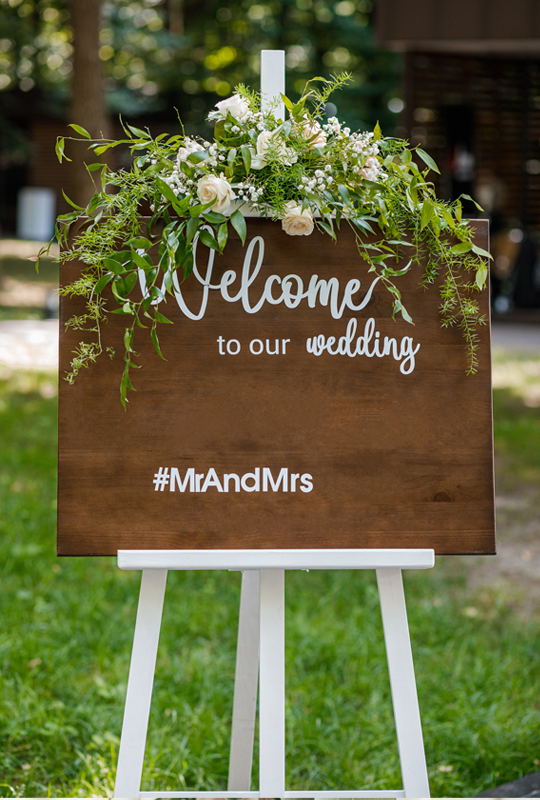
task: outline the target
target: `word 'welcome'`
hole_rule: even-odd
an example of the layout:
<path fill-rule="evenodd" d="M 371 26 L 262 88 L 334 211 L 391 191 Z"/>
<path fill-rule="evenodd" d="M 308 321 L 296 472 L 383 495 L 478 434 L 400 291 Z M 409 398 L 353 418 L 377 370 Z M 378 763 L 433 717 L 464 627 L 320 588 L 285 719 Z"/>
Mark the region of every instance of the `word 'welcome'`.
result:
<path fill-rule="evenodd" d="M 217 284 L 211 283 L 216 251 L 210 249 L 205 277 L 202 276 L 197 263 L 197 242 L 193 248 L 193 275 L 203 288 L 199 311 L 192 311 L 187 305 L 175 271 L 173 275 L 173 290 L 177 303 L 186 317 L 195 321 L 202 319 L 206 314 L 210 290 L 220 291 L 222 299 L 230 303 L 241 302 L 245 312 L 251 315 L 259 312 L 265 304 L 276 305 L 283 303 L 293 310 L 305 299 L 311 309 L 318 304 L 329 307 L 333 319 L 341 319 L 345 310 L 360 311 L 369 303 L 375 286 L 380 278 L 376 277 L 358 304 L 352 298 L 361 290 L 361 281 L 355 277 L 346 283 L 340 300 L 340 283 L 338 278 L 322 279 L 316 274 L 312 275 L 306 287 L 302 278 L 293 273 L 282 278 L 276 274 L 268 276 L 256 302 L 252 296 L 255 292 L 254 284 L 263 264 L 265 248 L 263 236 L 256 236 L 249 242 L 245 255 L 240 278 L 240 286 L 235 293 L 231 293 L 232 287 L 238 279 L 237 271 L 230 269 L 225 271 Z M 145 273 L 139 267 L 139 278 L 143 296 L 148 296 Z M 153 304 L 158 304 L 165 296 L 165 284 L 163 284 L 160 297 L 153 300 Z M 256 246 L 258 247 L 257 260 L 253 267 L 252 262 Z"/>

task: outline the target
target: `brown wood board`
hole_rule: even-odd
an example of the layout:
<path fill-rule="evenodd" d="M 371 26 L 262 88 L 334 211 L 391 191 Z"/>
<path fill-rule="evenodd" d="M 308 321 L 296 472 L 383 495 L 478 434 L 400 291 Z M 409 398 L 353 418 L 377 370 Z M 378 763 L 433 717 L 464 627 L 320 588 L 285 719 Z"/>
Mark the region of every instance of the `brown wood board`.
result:
<path fill-rule="evenodd" d="M 160 345 L 167 362 L 156 356 L 147 331 L 137 330 L 135 346 L 143 368 L 132 371 L 135 388 L 125 412 L 119 398 L 125 319 L 115 314 L 103 328 L 104 345 L 114 346 L 116 358 L 102 357 L 71 384 L 60 380 L 58 548 L 59 555 L 113 555 L 120 549 L 406 548 L 431 547 L 439 554 L 495 553 L 490 341 L 489 326 L 480 328 L 479 371 L 468 377 L 465 346 L 460 330 L 440 328 L 438 289 L 419 289 L 421 271 L 416 267 L 397 281 L 415 325 L 391 318 L 391 295 L 378 283 L 362 310 L 345 309 L 338 319 L 316 293 L 315 302 L 297 301 L 298 280 L 289 279 L 288 305 L 265 302 L 257 313 L 246 313 L 241 300 L 227 302 L 218 289 L 209 289 L 205 314 L 198 320 L 188 319 L 173 296 L 159 308 L 175 324 L 159 326 Z M 226 270 L 235 270 L 236 278 L 227 290 L 231 298 L 238 294 L 247 246 L 257 236 L 264 240 L 263 264 L 255 277 L 259 244 L 254 245 L 247 301 L 255 307 L 270 275 L 299 275 L 305 291 L 313 277 L 339 280 L 338 316 L 348 281 L 360 279 L 360 290 L 350 293 L 350 305 L 361 305 L 375 277 L 359 257 L 352 232 L 344 225 L 336 246 L 326 234 L 290 237 L 273 221 L 249 219 L 246 249 L 233 237 L 222 256 L 215 257 L 210 283 L 217 287 Z M 353 352 L 367 325 L 373 327 L 368 353 L 388 336 L 390 353 L 384 357 L 308 352 L 306 342 L 314 337 L 336 337 L 330 349 L 348 348 Z M 60 372 L 65 373 L 82 334 L 63 325 L 83 308 L 79 299 L 61 298 Z M 193 274 L 180 288 L 187 307 L 196 315 L 205 299 L 202 284 Z M 71 261 L 61 267 L 63 286 L 79 275 L 80 265 Z M 487 249 L 487 222 L 476 221 L 476 243 Z M 196 254 L 199 273 L 205 279 L 209 251 L 201 246 Z M 258 475 L 260 479 L 245 477 L 239 492 L 232 477 L 225 492 L 223 474 Z M 274 352 L 278 340 L 279 354 L 249 352 L 254 339 Z M 483 313 L 489 318 L 488 292 L 477 294 Z M 239 354 L 227 354 L 226 343 L 234 339 L 242 345 Z M 271 297 L 279 299 L 283 285 L 274 279 Z M 287 469 L 287 492 L 277 477 Z M 168 480 L 154 483 L 161 467 Z M 414 369 L 406 373 L 417 345 Z"/>

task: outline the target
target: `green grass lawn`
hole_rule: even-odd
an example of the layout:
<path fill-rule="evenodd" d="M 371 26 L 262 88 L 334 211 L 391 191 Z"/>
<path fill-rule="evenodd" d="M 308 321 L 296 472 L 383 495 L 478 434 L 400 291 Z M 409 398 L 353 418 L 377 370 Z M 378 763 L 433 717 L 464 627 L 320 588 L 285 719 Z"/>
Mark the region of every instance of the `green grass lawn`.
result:
<path fill-rule="evenodd" d="M 0 256 L 0 292 L 4 292 L 8 288 L 10 280 L 31 287 L 44 283 L 51 290 L 58 285 L 59 275 L 59 265 L 51 258 L 44 258 L 40 260 L 39 273 L 36 273 L 35 263 L 26 258 L 15 255 L 9 256 Z M 28 305 L 28 300 L 22 305 L 12 304 L 15 300 L 8 305 L 2 305 L 0 297 L 0 321 L 15 320 L 39 320 L 47 318 L 48 314 L 45 304 L 39 305 Z M 40 248 L 36 245 L 35 253 Z"/>
<path fill-rule="evenodd" d="M 106 796 L 112 792 L 140 575 L 118 571 L 114 559 L 55 558 L 56 402 L 52 377 L 6 372 L 0 378 L 0 576 L 0 793 L 4 796 Z M 440 558 L 434 570 L 406 574 L 406 590 L 432 795 L 466 797 L 540 768 L 540 624 L 520 613 L 519 604 L 496 586 L 469 590 L 467 559 Z M 287 770 L 290 789 L 400 788 L 401 784 L 375 579 L 373 574 L 304 572 L 287 574 Z M 170 573 L 143 782 L 145 790 L 222 789 L 226 787 L 240 580 L 237 573 Z M 503 388 L 496 395 L 497 443 L 504 486 L 535 484 L 540 476 L 540 413 Z"/>

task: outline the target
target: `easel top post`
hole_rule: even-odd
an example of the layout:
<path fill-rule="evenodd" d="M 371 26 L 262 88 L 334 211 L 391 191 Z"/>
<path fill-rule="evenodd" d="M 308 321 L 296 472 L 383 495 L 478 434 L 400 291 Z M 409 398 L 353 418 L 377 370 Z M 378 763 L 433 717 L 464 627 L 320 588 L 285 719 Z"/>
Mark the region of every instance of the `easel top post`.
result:
<path fill-rule="evenodd" d="M 285 51 L 281 50 L 261 50 L 261 107 L 263 112 L 269 111 L 274 104 L 274 113 L 276 119 L 284 120 L 285 116 L 285 108 L 284 103 L 280 101 L 276 107 L 274 102 L 280 99 L 281 95 L 285 93 Z"/>

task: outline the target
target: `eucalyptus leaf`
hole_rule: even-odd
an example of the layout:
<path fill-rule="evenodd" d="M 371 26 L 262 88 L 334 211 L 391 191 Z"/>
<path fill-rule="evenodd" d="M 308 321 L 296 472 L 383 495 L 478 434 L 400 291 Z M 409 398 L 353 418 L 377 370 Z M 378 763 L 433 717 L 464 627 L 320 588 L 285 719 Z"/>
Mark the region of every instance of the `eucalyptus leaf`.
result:
<path fill-rule="evenodd" d="M 422 149 L 417 147 L 416 151 L 419 156 L 429 168 L 439 174 L 441 173 L 436 163 L 431 156 Z"/>
<path fill-rule="evenodd" d="M 126 269 L 124 265 L 120 263 L 115 259 L 110 257 L 108 257 L 103 260 L 103 264 L 105 268 L 111 272 L 116 275 L 121 275 L 125 273 Z"/>
<path fill-rule="evenodd" d="M 139 254 L 136 250 L 131 250 L 131 260 L 139 267 L 145 271 L 153 266 L 151 259 L 148 255 L 143 256 Z"/>
<path fill-rule="evenodd" d="M 473 245 L 472 249 L 474 253 L 478 255 L 492 260 L 493 258 L 492 254 L 487 251 L 484 249 L 478 246 L 473 244 Z"/>
<path fill-rule="evenodd" d="M 120 263 L 124 264 L 128 263 L 131 259 L 131 251 L 127 250 L 121 250 L 119 251 L 114 251 L 109 254 L 109 258 L 112 258 Z"/>
<path fill-rule="evenodd" d="M 151 137 L 150 133 L 134 126 L 127 124 L 127 128 L 133 133 L 137 136 L 141 138 L 147 139 L 151 138 Z"/>
<path fill-rule="evenodd" d="M 189 155 L 187 160 L 192 163 L 196 164 L 208 159 L 210 155 L 207 150 L 200 150 L 193 152 Z"/>
<path fill-rule="evenodd" d="M 463 254 L 469 252 L 473 249 L 473 244 L 470 242 L 461 242 L 450 248 L 450 252 L 458 255 Z"/>
<path fill-rule="evenodd" d="M 59 162 L 62 163 L 62 160 L 71 161 L 71 159 L 66 156 L 64 151 L 65 149 L 65 138 L 59 137 L 57 140 L 55 147 L 55 152 L 57 156 Z"/>
<path fill-rule="evenodd" d="M 247 145 L 243 145 L 240 149 L 241 154 L 246 174 L 250 173 L 251 165 L 251 153 L 250 149 Z"/>
<path fill-rule="evenodd" d="M 200 222 L 200 218 L 197 216 L 191 216 L 188 221 L 186 231 L 186 239 L 188 243 L 192 241 L 199 227 Z"/>
<path fill-rule="evenodd" d="M 483 207 L 475 200 L 470 195 L 466 194 L 462 194 L 461 197 L 473 203 L 478 210 L 482 212 L 484 211 Z"/>
<path fill-rule="evenodd" d="M 338 187 L 339 194 L 347 205 L 350 205 L 351 201 L 347 187 L 343 184 L 339 184 Z"/>
<path fill-rule="evenodd" d="M 226 221 L 219 226 L 217 233 L 217 240 L 220 253 L 223 251 L 227 242 L 228 236 L 228 226 Z"/>
<path fill-rule="evenodd" d="M 133 330 L 126 327 L 124 335 L 124 345 L 126 352 L 132 352 L 133 334 Z"/>
<path fill-rule="evenodd" d="M 449 211 L 445 208 L 443 208 L 445 207 L 441 208 L 441 213 L 444 219 L 447 223 L 451 229 L 455 229 L 456 225 L 456 222 Z"/>
<path fill-rule="evenodd" d="M 421 218 L 421 224 L 420 229 L 423 230 L 429 223 L 432 219 L 434 215 L 434 207 L 432 203 L 428 200 L 424 200 L 422 207 Z"/>
<path fill-rule="evenodd" d="M 159 356 L 165 361 L 167 360 L 163 355 L 160 348 L 159 341 L 155 326 L 151 327 L 151 338 L 155 349 Z"/>
<path fill-rule="evenodd" d="M 94 287 L 94 294 L 99 295 L 111 280 L 115 277 L 113 272 L 109 272 L 102 276 L 97 282 Z"/>
<path fill-rule="evenodd" d="M 219 245 L 215 238 L 211 235 L 209 231 L 205 229 L 201 229 L 199 235 L 199 240 L 205 245 L 210 248 L 215 250 L 219 250 Z"/>
<path fill-rule="evenodd" d="M 334 231 L 332 226 L 326 222 L 322 221 L 323 220 L 318 220 L 317 224 L 330 235 L 332 239 L 336 240 L 336 235 Z"/>
<path fill-rule="evenodd" d="M 293 107 L 292 103 L 288 97 L 282 93 L 280 95 L 283 102 L 288 110 L 292 111 Z"/>
<path fill-rule="evenodd" d="M 230 221 L 233 227 L 236 231 L 240 237 L 243 246 L 245 244 L 247 233 L 247 228 L 246 224 L 245 219 L 240 210 L 238 209 L 230 216 Z"/>
<path fill-rule="evenodd" d="M 191 217 L 197 217 L 211 207 L 215 203 L 215 199 L 210 202 L 205 204 L 199 204 L 189 207 L 189 213 Z"/>
<path fill-rule="evenodd" d="M 188 276 L 192 273 L 193 267 L 193 253 L 191 249 L 186 253 L 182 264 L 183 274 L 184 281 Z"/>
<path fill-rule="evenodd" d="M 134 237 L 128 240 L 126 243 L 127 246 L 134 249 L 148 249 L 152 246 L 152 242 L 148 239 L 144 237 Z"/>
<path fill-rule="evenodd" d="M 138 279 L 138 276 L 136 272 L 130 272 L 124 279 L 124 288 L 125 296 L 129 295 L 129 294 L 133 289 L 137 283 Z"/>
<path fill-rule="evenodd" d="M 210 210 L 201 213 L 205 220 L 211 224 L 219 224 L 223 223 L 227 221 L 227 217 L 224 215 Z"/>
<path fill-rule="evenodd" d="M 78 205 L 68 197 L 64 190 L 62 190 L 62 194 L 67 203 L 75 209 L 82 212 L 83 208 L 82 207 Z"/>
<path fill-rule="evenodd" d="M 115 297 L 122 305 L 124 303 L 126 294 L 124 281 L 121 276 L 115 276 L 115 277 L 112 283 L 112 290 Z"/>
<path fill-rule="evenodd" d="M 79 125 L 72 123 L 68 125 L 78 133 L 87 139 L 92 139 L 91 135 L 86 129 Z"/>
<path fill-rule="evenodd" d="M 173 191 L 169 185 L 164 181 L 158 177 L 156 179 L 156 184 L 162 195 L 170 202 L 175 203 L 178 199 Z"/>
<path fill-rule="evenodd" d="M 172 321 L 167 318 L 156 309 L 155 308 L 154 315 L 155 313 L 155 318 L 159 323 L 173 324 Z"/>
<path fill-rule="evenodd" d="M 477 269 L 475 281 L 477 286 L 480 290 L 484 289 L 487 280 L 488 270 L 486 266 L 484 266 Z"/>

